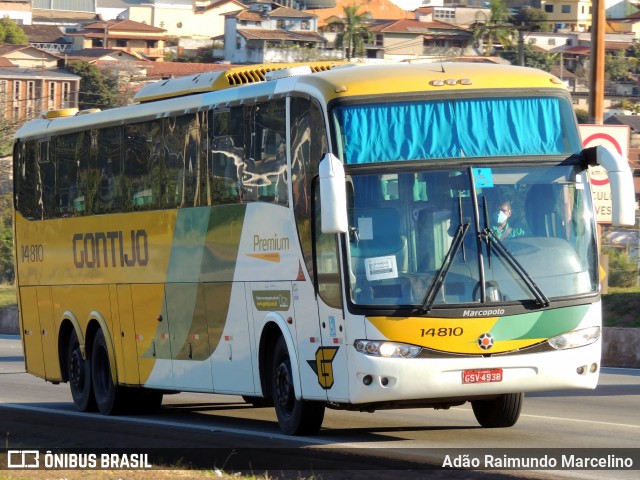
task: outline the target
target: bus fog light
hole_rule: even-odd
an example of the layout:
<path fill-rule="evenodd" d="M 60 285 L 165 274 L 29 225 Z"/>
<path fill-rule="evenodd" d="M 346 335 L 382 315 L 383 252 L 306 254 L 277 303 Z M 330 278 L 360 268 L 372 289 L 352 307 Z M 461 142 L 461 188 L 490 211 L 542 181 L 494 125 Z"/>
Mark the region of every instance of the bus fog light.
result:
<path fill-rule="evenodd" d="M 366 386 L 372 385 L 371 384 L 373 380 L 371 375 L 365 375 L 363 378 L 363 384 Z"/>
<path fill-rule="evenodd" d="M 590 367 L 589 371 L 591 372 L 589 373 L 595 373 L 598 369 L 598 365 L 595 363 L 593 363 Z"/>
<path fill-rule="evenodd" d="M 597 326 L 572 331 L 552 338 L 548 340 L 549 345 L 558 350 L 575 348 L 585 346 L 596 342 L 600 337 L 601 328 Z"/>
<path fill-rule="evenodd" d="M 586 371 L 586 366 L 581 366 L 576 369 L 576 370 L 579 375 L 584 375 Z"/>

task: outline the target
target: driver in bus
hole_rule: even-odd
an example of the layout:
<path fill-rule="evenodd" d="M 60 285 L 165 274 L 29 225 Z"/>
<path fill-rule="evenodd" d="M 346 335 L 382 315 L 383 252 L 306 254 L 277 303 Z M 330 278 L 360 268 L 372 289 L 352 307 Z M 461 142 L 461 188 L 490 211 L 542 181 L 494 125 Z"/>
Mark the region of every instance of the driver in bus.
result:
<path fill-rule="evenodd" d="M 509 221 L 512 216 L 512 204 L 510 200 L 505 199 L 500 202 L 498 209 L 494 213 L 493 224 L 492 229 L 493 231 L 499 239 L 504 240 L 508 238 L 513 238 L 525 235 L 525 229 Z"/>

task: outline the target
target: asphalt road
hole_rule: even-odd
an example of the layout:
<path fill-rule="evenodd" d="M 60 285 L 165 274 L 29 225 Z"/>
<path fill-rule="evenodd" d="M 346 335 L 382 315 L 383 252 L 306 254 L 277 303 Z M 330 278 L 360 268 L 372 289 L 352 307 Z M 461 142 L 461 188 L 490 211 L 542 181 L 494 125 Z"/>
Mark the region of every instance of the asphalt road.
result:
<path fill-rule="evenodd" d="M 244 403 L 240 397 L 200 394 L 166 395 L 159 415 L 150 416 L 105 417 L 95 414 L 80 414 L 73 409 L 68 385 L 53 385 L 25 373 L 20 343 L 17 337 L 0 336 L 0 433 L 9 449 L 32 449 L 74 452 L 146 452 L 170 465 L 187 464 L 202 468 L 279 472 L 296 479 L 300 470 L 327 478 L 397 478 L 400 470 L 403 478 L 434 478 L 516 478 L 637 479 L 640 469 L 640 371 L 627 369 L 604 369 L 597 390 L 528 394 L 518 425 L 507 429 L 483 429 L 478 426 L 468 405 L 441 411 L 415 409 L 377 412 L 372 414 L 328 410 L 321 433 L 314 437 L 291 438 L 279 433 L 273 408 L 254 408 Z M 614 470 L 598 469 L 545 470 L 539 467 L 520 470 L 478 471 L 443 468 L 443 461 L 478 459 L 483 468 L 488 457 L 495 461 L 522 456 L 531 459 L 581 457 L 608 456 L 633 459 L 634 467 Z"/>

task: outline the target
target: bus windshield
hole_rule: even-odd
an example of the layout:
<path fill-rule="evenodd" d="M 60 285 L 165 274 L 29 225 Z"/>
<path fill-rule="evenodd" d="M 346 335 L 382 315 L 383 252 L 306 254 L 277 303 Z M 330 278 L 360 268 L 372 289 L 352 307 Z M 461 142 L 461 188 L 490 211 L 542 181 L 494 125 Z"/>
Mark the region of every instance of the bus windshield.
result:
<path fill-rule="evenodd" d="M 369 173 L 349 176 L 348 191 L 349 216 L 348 253 L 350 293 L 352 303 L 363 306 L 406 305 L 427 311 L 432 307 L 455 304 L 533 301 L 543 305 L 547 299 L 588 294 L 598 291 L 596 235 L 593 229 L 588 188 L 578 165 L 501 167 L 489 166 L 441 170 Z"/>
<path fill-rule="evenodd" d="M 571 106 L 566 99 L 557 97 L 476 98 L 449 100 L 414 101 L 339 105 L 333 111 L 336 125 L 339 153 L 346 165 L 411 160 L 436 159 L 454 159 L 466 157 L 517 156 L 536 155 L 569 155 L 580 150 L 581 146 Z"/>

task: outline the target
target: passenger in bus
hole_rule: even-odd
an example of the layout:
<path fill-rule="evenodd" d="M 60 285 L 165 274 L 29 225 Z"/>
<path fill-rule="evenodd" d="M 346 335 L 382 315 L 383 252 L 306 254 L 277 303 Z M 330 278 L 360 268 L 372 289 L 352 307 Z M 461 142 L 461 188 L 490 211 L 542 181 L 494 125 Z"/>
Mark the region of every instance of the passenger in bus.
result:
<path fill-rule="evenodd" d="M 500 240 L 504 240 L 508 238 L 513 238 L 523 236 L 525 235 L 525 230 L 522 226 L 515 223 L 512 219 L 512 202 L 508 199 L 503 199 L 500 203 L 497 210 L 494 213 L 492 230 Z"/>

